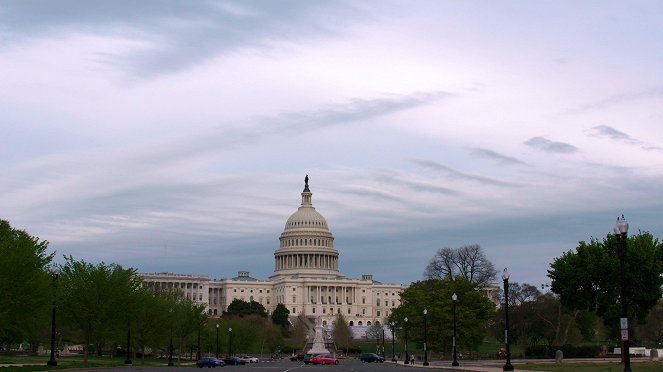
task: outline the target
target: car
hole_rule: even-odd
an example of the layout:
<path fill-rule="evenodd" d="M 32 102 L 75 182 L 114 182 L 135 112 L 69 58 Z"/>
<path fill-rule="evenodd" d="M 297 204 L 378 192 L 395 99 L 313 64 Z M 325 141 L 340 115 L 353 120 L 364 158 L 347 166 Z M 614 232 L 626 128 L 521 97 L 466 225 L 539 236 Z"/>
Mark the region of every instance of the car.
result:
<path fill-rule="evenodd" d="M 258 361 L 259 361 L 257 357 L 249 356 L 240 356 L 239 358 L 246 360 L 249 363 L 258 363 Z"/>
<path fill-rule="evenodd" d="M 312 354 L 308 353 L 304 355 L 303 361 L 305 364 L 309 364 L 311 359 L 312 358 L 320 354 Z"/>
<path fill-rule="evenodd" d="M 335 356 L 331 354 L 320 354 L 311 358 L 309 362 L 312 364 L 328 365 L 335 364 L 333 365 L 337 365 L 339 364 L 339 360 L 335 358 Z"/>
<path fill-rule="evenodd" d="M 383 357 L 377 354 L 373 353 L 365 353 L 361 355 L 359 359 L 361 359 L 359 360 L 365 363 L 369 362 L 378 362 L 382 363 L 386 360 Z"/>
<path fill-rule="evenodd" d="M 224 362 L 229 365 L 243 365 L 247 364 L 247 361 L 243 359 L 236 356 L 230 356 L 223 359 Z"/>
<path fill-rule="evenodd" d="M 294 354 L 290 356 L 290 361 L 303 361 L 306 355 L 307 354 L 301 353 L 295 355 Z"/>
<path fill-rule="evenodd" d="M 199 368 L 207 367 L 210 368 L 214 367 L 214 368 L 218 366 L 223 367 L 225 366 L 225 362 L 216 358 L 212 357 L 206 357 L 208 358 L 203 358 L 197 361 L 196 364 Z"/>

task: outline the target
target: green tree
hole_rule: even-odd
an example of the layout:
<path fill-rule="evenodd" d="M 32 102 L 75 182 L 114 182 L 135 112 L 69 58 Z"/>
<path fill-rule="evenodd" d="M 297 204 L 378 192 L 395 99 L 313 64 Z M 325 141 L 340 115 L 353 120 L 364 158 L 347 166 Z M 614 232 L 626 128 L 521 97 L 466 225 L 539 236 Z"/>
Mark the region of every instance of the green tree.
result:
<path fill-rule="evenodd" d="M 352 345 L 353 338 L 352 336 L 352 332 L 345 318 L 342 313 L 337 313 L 333 324 L 332 337 L 336 345 L 345 350 L 347 355 L 349 349 Z"/>
<path fill-rule="evenodd" d="M 569 251 L 554 260 L 548 273 L 552 281 L 551 290 L 560 296 L 561 303 L 568 309 L 593 312 L 600 316 L 613 335 L 617 333 L 621 314 L 620 295 L 620 267 L 618 253 L 620 239 L 612 234 L 600 241 L 591 237 L 589 242 L 581 241 L 574 251 Z M 647 315 L 661 297 L 661 288 L 663 281 L 663 245 L 648 232 L 640 232 L 627 238 L 627 250 L 625 258 L 626 296 L 625 300 L 627 305 L 629 318 L 642 322 L 646 320 Z"/>
<path fill-rule="evenodd" d="M 47 268 L 53 259 L 53 254 L 46 254 L 48 242 L 38 239 L 21 230 L 13 229 L 7 221 L 0 219 L 0 344 L 15 343 L 28 339 L 36 340 L 42 332 L 48 328 L 51 303 L 53 296 L 52 278 Z"/>
<path fill-rule="evenodd" d="M 108 340 L 120 340 L 125 333 L 127 325 L 127 312 L 126 305 L 129 298 L 140 285 L 140 280 L 133 269 L 125 269 L 116 264 L 108 264 L 102 263 L 95 265 L 82 261 L 76 261 L 70 255 L 62 269 L 60 277 L 61 291 L 61 312 L 63 321 L 81 334 L 85 344 L 84 359 L 86 363 L 88 346 L 93 344 L 99 355 Z"/>
<path fill-rule="evenodd" d="M 234 299 L 228 307 L 224 314 L 241 317 L 251 315 L 256 315 L 265 318 L 267 317 L 267 313 L 265 307 L 261 304 L 255 301 L 246 302 L 240 299 Z"/>
<path fill-rule="evenodd" d="M 272 323 L 280 326 L 284 332 L 286 331 L 289 325 L 289 315 L 290 313 L 286 306 L 280 303 L 275 307 L 271 317 L 272 319 Z"/>
<path fill-rule="evenodd" d="M 389 318 L 389 322 L 396 322 L 396 333 L 399 338 L 404 337 L 404 318 L 408 316 L 408 341 L 423 345 L 423 310 L 428 309 L 428 345 L 430 350 L 446 351 L 451 349 L 453 332 L 452 294 L 456 293 L 458 297 L 456 305 L 457 325 L 457 345 L 461 348 L 467 350 L 476 350 L 483 341 L 488 331 L 488 323 L 493 319 L 495 312 L 495 305 L 488 298 L 485 292 L 477 289 L 475 285 L 466 279 L 459 277 L 454 280 L 450 279 L 419 281 L 411 284 L 406 290 L 401 293 L 401 305 L 393 311 Z"/>

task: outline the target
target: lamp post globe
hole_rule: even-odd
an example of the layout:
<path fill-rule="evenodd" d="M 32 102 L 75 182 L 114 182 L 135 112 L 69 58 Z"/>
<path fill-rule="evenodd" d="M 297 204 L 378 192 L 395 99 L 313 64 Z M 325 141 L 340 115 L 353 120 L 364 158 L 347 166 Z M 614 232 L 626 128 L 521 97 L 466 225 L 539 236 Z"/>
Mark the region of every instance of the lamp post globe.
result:
<path fill-rule="evenodd" d="M 406 316 L 404 319 L 404 326 L 405 336 L 404 341 L 405 341 L 404 345 L 405 353 L 405 359 L 404 364 L 409 364 L 408 347 L 407 349 L 408 343 L 408 319 Z"/>
<path fill-rule="evenodd" d="M 423 345 L 424 353 L 424 360 L 423 364 L 424 366 L 428 366 L 429 365 L 427 357 L 427 313 L 428 313 L 427 309 L 423 309 L 424 321 L 424 341 Z"/>
<path fill-rule="evenodd" d="M 626 290 L 625 259 L 627 248 L 626 242 L 629 225 L 622 213 L 621 219 L 619 216 L 613 229 L 614 233 L 618 236 L 620 245 L 618 250 L 619 254 L 620 268 L 620 292 L 621 314 L 620 325 L 622 342 L 622 356 L 624 367 L 624 372 L 631 372 L 630 361 L 629 338 L 627 309 Z"/>
<path fill-rule="evenodd" d="M 51 321 L 51 343 L 50 358 L 47 362 L 47 365 L 53 366 L 57 366 L 57 361 L 55 358 L 55 350 L 56 328 L 56 307 L 57 287 L 57 283 L 59 276 L 59 270 L 58 265 L 52 264 L 49 269 L 52 276 L 53 282 L 52 304 Z"/>
<path fill-rule="evenodd" d="M 509 302 L 508 297 L 508 283 L 510 275 L 506 267 L 501 276 L 504 284 L 505 302 L 505 335 L 506 357 L 506 362 L 502 369 L 505 371 L 512 371 L 515 369 L 511 363 L 511 358 L 509 336 L 509 315 L 508 306 Z"/>
<path fill-rule="evenodd" d="M 452 366 L 459 366 L 459 364 L 457 358 L 456 332 L 456 302 L 458 298 L 457 294 L 453 292 L 452 298 L 453 320 L 453 357 Z"/>

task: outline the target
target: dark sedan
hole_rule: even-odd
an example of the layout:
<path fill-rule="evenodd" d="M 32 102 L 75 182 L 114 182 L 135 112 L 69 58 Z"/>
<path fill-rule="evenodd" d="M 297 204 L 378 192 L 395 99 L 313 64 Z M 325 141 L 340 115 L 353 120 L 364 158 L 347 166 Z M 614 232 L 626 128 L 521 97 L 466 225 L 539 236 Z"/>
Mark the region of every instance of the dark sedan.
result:
<path fill-rule="evenodd" d="M 229 365 L 244 365 L 248 362 L 247 361 L 243 359 L 236 356 L 231 356 L 223 359 L 223 363 L 224 362 Z"/>
<path fill-rule="evenodd" d="M 382 363 L 386 360 L 383 357 L 374 353 L 365 353 L 361 355 L 359 359 L 364 363 L 369 362 L 378 362 Z"/>
<path fill-rule="evenodd" d="M 197 361 L 196 364 L 199 368 L 207 367 L 210 368 L 214 367 L 214 368 L 218 366 L 223 367 L 225 366 L 225 362 L 216 358 L 212 357 L 207 357 L 209 358 L 203 358 Z"/>

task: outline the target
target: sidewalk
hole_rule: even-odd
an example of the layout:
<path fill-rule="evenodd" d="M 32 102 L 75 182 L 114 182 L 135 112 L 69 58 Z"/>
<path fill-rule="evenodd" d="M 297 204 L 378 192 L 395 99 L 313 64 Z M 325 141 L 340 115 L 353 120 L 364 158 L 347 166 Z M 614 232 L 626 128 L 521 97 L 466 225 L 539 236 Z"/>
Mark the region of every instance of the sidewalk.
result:
<path fill-rule="evenodd" d="M 430 361 L 428 366 L 424 366 L 421 361 L 419 361 L 413 365 L 409 364 L 404 365 L 414 368 L 442 369 L 452 371 L 463 371 L 486 372 L 499 372 L 503 371 L 504 360 L 488 360 L 484 361 L 462 361 L 459 366 L 455 367 L 451 366 L 451 361 Z M 520 372 L 541 372 L 534 370 L 526 370 L 519 368 L 517 364 L 514 364 L 516 370 Z M 400 366 L 404 363 L 398 362 Z"/>

